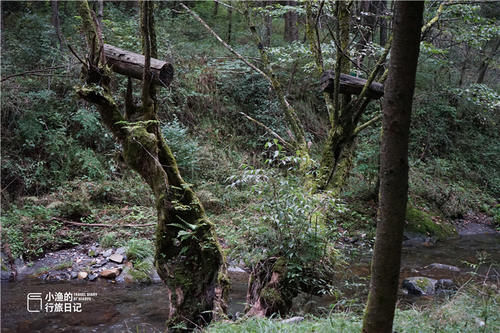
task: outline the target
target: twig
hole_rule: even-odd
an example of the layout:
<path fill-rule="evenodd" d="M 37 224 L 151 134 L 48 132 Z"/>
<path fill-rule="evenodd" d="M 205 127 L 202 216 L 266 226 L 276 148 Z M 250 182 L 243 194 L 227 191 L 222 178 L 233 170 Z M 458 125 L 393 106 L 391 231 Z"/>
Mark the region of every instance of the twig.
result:
<path fill-rule="evenodd" d="M 139 228 L 143 227 L 156 226 L 156 223 L 138 225 L 134 224 L 106 224 L 98 223 L 94 224 L 90 223 L 84 223 L 73 221 L 58 217 L 52 217 L 52 220 L 54 220 L 68 224 L 80 226 L 99 227 L 130 227 L 134 228 L 135 227 Z"/>
<path fill-rule="evenodd" d="M 249 120 L 262 127 L 270 134 L 276 138 L 282 143 L 286 146 L 291 149 L 295 148 L 294 147 L 293 145 L 289 143 L 280 136 L 274 131 L 262 123 L 255 119 L 242 112 L 239 113 Z"/>
<path fill-rule="evenodd" d="M 74 50 L 71 46 L 72 45 L 67 44 L 69 45 L 67 45 L 72 54 L 80 61 L 81 64 L 82 62 L 82 65 L 87 66 L 87 64 L 82 60 L 81 59 Z"/>
<path fill-rule="evenodd" d="M 66 65 L 62 65 L 60 66 L 50 67 L 37 70 L 32 70 L 20 73 L 13 74 L 2 78 L 0 82 L 3 82 L 14 77 L 22 76 L 27 75 L 44 72 L 67 67 Z"/>

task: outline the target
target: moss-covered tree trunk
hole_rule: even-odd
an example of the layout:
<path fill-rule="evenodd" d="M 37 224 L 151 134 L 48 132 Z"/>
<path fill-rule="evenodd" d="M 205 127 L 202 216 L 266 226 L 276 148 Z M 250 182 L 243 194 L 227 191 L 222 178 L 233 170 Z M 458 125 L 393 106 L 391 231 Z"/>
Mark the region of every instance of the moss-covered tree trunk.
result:
<path fill-rule="evenodd" d="M 419 49 L 424 3 L 419 1 L 398 1 L 395 5 L 395 10 L 393 26 L 394 43 L 390 60 L 388 79 L 385 89 L 383 124 L 383 133 L 381 146 L 379 218 L 372 264 L 370 290 L 363 325 L 363 333 L 391 333 L 398 288 L 402 242 L 406 211 L 408 183 L 408 145 L 412 103 Z"/>
<path fill-rule="evenodd" d="M 292 300 L 297 294 L 297 287 L 292 286 L 287 279 L 287 263 L 285 258 L 272 257 L 264 260 L 255 265 L 250 275 L 246 300 L 247 304 L 246 311 L 248 316 L 270 316 L 274 314 L 286 315 L 292 306 Z"/>
<path fill-rule="evenodd" d="M 354 128 L 352 110 L 349 106 L 351 99 L 350 94 L 340 94 L 339 83 L 339 79 L 340 73 L 350 73 L 350 64 L 349 59 L 344 55 L 348 53 L 350 26 L 350 7 L 352 4 L 344 1 L 336 2 L 337 10 L 337 34 L 336 38 L 338 42 L 336 56 L 336 76 L 334 94 L 328 99 L 333 100 L 332 110 L 330 112 L 330 128 L 328 137 L 324 147 L 320 163 L 320 167 L 317 185 L 318 189 L 325 189 L 330 188 L 337 192 L 342 188 L 350 170 L 351 160 L 352 154 L 343 152 L 346 146 L 352 147 L 354 138 L 353 135 Z M 347 157 L 348 161 L 342 161 Z"/>
<path fill-rule="evenodd" d="M 95 17 L 89 8 L 88 4 L 85 0 L 80 7 L 80 13 L 89 48 L 89 62 L 84 65 L 85 84 L 77 88 L 77 95 L 96 106 L 101 115 L 102 121 L 111 131 L 122 147 L 125 160 L 130 167 L 139 173 L 151 188 L 155 196 L 158 215 L 158 223 L 155 242 L 156 246 L 155 264 L 160 276 L 166 284 L 169 307 L 168 318 L 170 327 L 182 323 L 188 328 L 209 323 L 213 319 L 223 316 L 227 308 L 225 302 L 228 287 L 225 260 L 218 242 L 213 225 L 207 218 L 200 202 L 194 193 L 180 175 L 174 156 L 160 133 L 157 117 L 157 106 L 150 68 L 150 58 L 156 55 L 152 2 L 141 2 L 141 27 L 145 60 L 145 67 L 142 85 L 142 104 L 138 106 L 132 103 L 132 82 L 129 78 L 128 92 L 123 113 L 109 90 L 110 74 L 104 63 L 104 57 L 98 52 L 102 50 Z"/>

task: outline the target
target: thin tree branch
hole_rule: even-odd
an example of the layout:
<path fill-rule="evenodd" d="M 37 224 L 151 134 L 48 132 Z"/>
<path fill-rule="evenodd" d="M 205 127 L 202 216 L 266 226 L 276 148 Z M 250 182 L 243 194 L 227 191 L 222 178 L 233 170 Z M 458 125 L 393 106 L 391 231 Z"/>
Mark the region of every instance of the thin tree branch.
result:
<path fill-rule="evenodd" d="M 352 136 L 354 137 L 358 135 L 361 131 L 375 123 L 382 118 L 382 115 L 378 115 L 363 124 L 357 127 L 354 131 Z"/>
<path fill-rule="evenodd" d="M 157 224 L 156 223 L 137 225 L 139 224 L 120 224 L 116 223 L 112 224 L 94 223 L 96 224 L 88 223 L 84 223 L 73 221 L 58 217 L 53 217 L 50 219 L 55 220 L 67 224 L 79 226 L 98 227 L 125 227 L 140 228 L 145 227 L 156 226 Z"/>
<path fill-rule="evenodd" d="M 248 66 L 264 77 L 272 84 L 272 81 L 270 77 L 265 73 L 246 59 L 236 51 L 221 38 L 217 35 L 217 33 L 210 28 L 201 17 L 197 15 L 197 14 L 182 3 L 179 4 L 186 10 L 197 20 L 227 49 L 239 59 L 245 63 Z"/>
<path fill-rule="evenodd" d="M 16 77 L 22 76 L 49 71 L 68 67 L 69 66 L 63 65 L 61 66 L 57 66 L 45 68 L 37 70 L 32 70 L 15 74 L 9 75 L 1 79 L 0 82 L 3 82 L 9 79 Z M 75 63 L 70 64 L 70 66 L 76 65 L 75 64 Z"/>
<path fill-rule="evenodd" d="M 285 140 L 274 131 L 273 130 L 257 120 L 253 118 L 242 112 L 239 113 L 244 116 L 246 118 L 259 126 L 263 128 L 270 134 L 276 138 L 282 143 L 289 148 L 293 150 L 294 148 L 294 146 Z"/>

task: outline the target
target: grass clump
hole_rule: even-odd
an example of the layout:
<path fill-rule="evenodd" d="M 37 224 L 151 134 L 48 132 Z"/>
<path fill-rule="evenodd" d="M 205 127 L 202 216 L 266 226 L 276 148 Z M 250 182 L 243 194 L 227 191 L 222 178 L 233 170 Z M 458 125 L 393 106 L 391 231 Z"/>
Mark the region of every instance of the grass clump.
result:
<path fill-rule="evenodd" d="M 126 253 L 129 260 L 141 261 L 149 257 L 153 257 L 154 253 L 154 250 L 152 242 L 146 239 L 139 239 L 133 238 L 128 241 L 127 246 L 127 251 Z"/>
<path fill-rule="evenodd" d="M 153 265 L 151 261 L 147 260 L 141 260 L 134 262 L 134 264 L 133 269 L 130 270 L 130 274 L 137 282 L 144 283 L 150 283 L 151 281 L 150 273 L 151 273 L 153 269 Z"/>
<path fill-rule="evenodd" d="M 117 233 L 115 232 L 110 232 L 105 234 L 100 238 L 99 242 L 101 246 L 102 247 L 108 249 L 106 248 L 110 248 L 116 245 L 117 243 Z"/>
<path fill-rule="evenodd" d="M 495 285 L 486 284 L 463 291 L 442 303 L 435 303 L 425 308 L 416 307 L 405 310 L 396 310 L 393 329 L 396 332 L 415 333 L 430 332 L 453 333 L 495 333 L 500 331 L 500 296 Z M 219 322 L 211 324 L 205 331 L 212 333 L 231 332 L 239 333 L 256 332 L 276 333 L 287 332 L 361 332 L 362 319 L 358 313 L 352 312 L 341 312 L 339 313 L 332 313 L 325 317 L 308 316 L 301 322 L 289 324 L 284 323 L 278 318 L 252 318 L 235 322 Z"/>

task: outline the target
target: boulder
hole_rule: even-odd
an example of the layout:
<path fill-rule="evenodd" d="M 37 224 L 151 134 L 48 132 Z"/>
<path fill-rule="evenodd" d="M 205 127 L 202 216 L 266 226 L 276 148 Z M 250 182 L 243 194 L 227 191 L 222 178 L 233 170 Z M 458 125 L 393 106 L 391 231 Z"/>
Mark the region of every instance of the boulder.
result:
<path fill-rule="evenodd" d="M 402 284 L 402 288 L 407 291 L 409 295 L 420 296 L 427 296 L 434 295 L 435 291 L 435 287 L 438 281 L 438 280 L 433 279 L 425 277 L 411 277 L 404 279 Z"/>
<path fill-rule="evenodd" d="M 88 277 L 88 273 L 86 272 L 80 271 L 82 272 L 79 272 L 77 276 L 78 278 L 78 279 L 82 280 L 87 278 Z"/>
<path fill-rule="evenodd" d="M 118 276 L 120 275 L 121 271 L 119 268 L 114 268 L 110 269 L 106 269 L 100 272 L 100 277 L 108 279 L 114 279 Z"/>
<path fill-rule="evenodd" d="M 425 277 L 410 277 L 404 280 L 403 279 L 402 287 L 409 295 L 420 296 L 432 296 L 438 293 L 447 293 L 452 292 L 456 289 L 456 285 L 452 280 L 448 279 L 443 279 L 437 280 Z"/>

